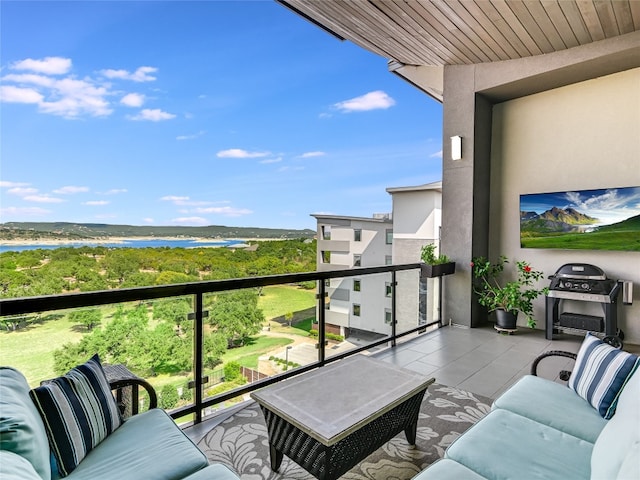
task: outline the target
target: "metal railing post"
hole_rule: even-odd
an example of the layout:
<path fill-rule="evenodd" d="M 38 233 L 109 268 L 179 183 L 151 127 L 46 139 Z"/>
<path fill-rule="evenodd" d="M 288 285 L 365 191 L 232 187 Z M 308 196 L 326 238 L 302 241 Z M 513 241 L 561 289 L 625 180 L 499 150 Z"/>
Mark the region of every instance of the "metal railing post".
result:
<path fill-rule="evenodd" d="M 325 281 L 321 280 L 317 283 L 319 284 L 318 297 L 318 362 L 323 366 L 325 362 L 325 327 L 326 323 L 325 300 L 326 294 Z"/>
<path fill-rule="evenodd" d="M 194 403 L 196 408 L 194 413 L 195 415 L 194 423 L 200 423 L 202 419 L 203 387 L 203 360 L 204 338 L 204 333 L 203 294 L 198 292 L 195 296 L 195 306 L 194 345 L 194 377 L 195 382 Z"/>
<path fill-rule="evenodd" d="M 397 300 L 396 296 L 397 292 L 397 288 L 396 270 L 391 272 L 392 277 L 391 282 L 392 292 L 391 317 L 391 325 L 392 329 L 391 340 L 391 347 L 396 347 L 396 339 L 397 331 L 396 324 L 397 326 L 396 313 L 396 308 Z"/>

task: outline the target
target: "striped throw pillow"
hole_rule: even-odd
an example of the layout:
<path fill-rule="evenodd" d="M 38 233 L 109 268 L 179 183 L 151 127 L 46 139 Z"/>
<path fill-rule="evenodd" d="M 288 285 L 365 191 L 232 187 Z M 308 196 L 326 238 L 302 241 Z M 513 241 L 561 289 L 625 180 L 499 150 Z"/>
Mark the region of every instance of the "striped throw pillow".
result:
<path fill-rule="evenodd" d="M 66 476 L 73 471 L 86 455 L 112 432 L 120 426 L 122 422 L 119 410 L 100 362 L 98 355 L 94 355 L 88 362 L 74 368 L 64 376 L 52 380 L 30 391 L 30 395 L 44 422 L 51 449 L 55 457 L 61 476 Z"/>
<path fill-rule="evenodd" d="M 576 362 L 568 386 L 593 406 L 603 418 L 610 419 L 614 415 L 619 395 L 629 379 L 633 374 L 640 364 L 638 356 L 617 349 L 605 343 L 591 333 L 587 333 L 576 358 Z"/>

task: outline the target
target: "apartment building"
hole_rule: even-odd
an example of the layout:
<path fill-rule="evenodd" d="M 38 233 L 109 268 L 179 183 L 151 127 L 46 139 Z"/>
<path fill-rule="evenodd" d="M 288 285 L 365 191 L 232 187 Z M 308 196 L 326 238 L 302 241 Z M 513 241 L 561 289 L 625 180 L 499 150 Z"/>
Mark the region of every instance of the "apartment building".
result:
<path fill-rule="evenodd" d="M 324 271 L 405 263 L 419 262 L 421 247 L 427 243 L 437 242 L 441 215 L 441 181 L 419 186 L 391 188 L 386 190 L 392 197 L 392 214 L 375 214 L 371 217 L 357 217 L 316 214 L 318 239 L 317 256 L 318 271 Z M 335 278 L 326 282 L 328 296 L 325 305 L 325 312 L 328 331 L 348 337 L 361 332 L 372 334 L 388 335 L 391 331 L 392 307 L 392 279 L 389 273 L 375 275 L 367 275 L 360 278 Z M 397 327 L 399 331 L 437 319 L 438 282 L 431 279 L 421 279 L 417 270 L 397 273 L 397 304 L 396 311 Z"/>

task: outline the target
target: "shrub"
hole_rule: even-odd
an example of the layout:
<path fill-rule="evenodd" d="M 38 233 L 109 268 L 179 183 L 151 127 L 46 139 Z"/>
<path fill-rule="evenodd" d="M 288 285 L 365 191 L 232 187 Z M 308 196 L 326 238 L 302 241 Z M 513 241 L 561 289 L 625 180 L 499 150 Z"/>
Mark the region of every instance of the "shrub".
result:
<path fill-rule="evenodd" d="M 234 381 L 240 377 L 241 377 L 241 364 L 236 361 L 231 361 L 224 365 L 224 376 L 226 382 L 230 382 Z"/>
<path fill-rule="evenodd" d="M 178 405 L 179 397 L 178 391 L 174 385 L 168 384 L 161 388 L 159 402 L 159 406 L 164 409 L 169 410 L 174 408 Z"/>

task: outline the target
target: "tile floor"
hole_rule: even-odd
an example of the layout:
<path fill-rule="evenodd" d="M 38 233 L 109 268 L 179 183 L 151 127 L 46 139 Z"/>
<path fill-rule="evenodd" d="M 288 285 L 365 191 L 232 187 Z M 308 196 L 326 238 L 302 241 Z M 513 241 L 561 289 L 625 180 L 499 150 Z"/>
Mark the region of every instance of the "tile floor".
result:
<path fill-rule="evenodd" d="M 383 360 L 434 378 L 437 383 L 462 389 L 494 399 L 524 375 L 529 374 L 532 362 L 542 353 L 552 350 L 563 350 L 577 353 L 584 336 L 564 334 L 554 341 L 546 340 L 544 331 L 519 328 L 517 332 L 511 335 L 500 334 L 491 326 L 471 329 L 457 326 L 446 326 L 407 340 L 394 348 L 376 349 L 371 354 Z M 235 407 L 228 409 L 198 425 L 185 429 L 185 433 L 196 442 L 218 424 L 249 403 L 244 402 Z M 557 376 L 561 369 L 572 369 L 573 361 L 563 357 L 552 357 L 544 360 L 539 364 L 538 375 L 561 383 Z M 625 350 L 639 354 L 640 346 L 625 344 Z"/>

